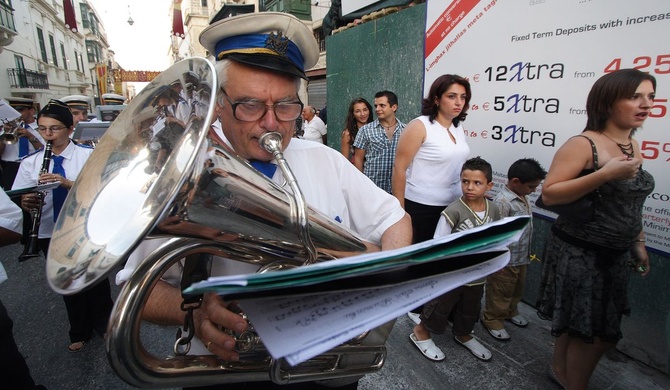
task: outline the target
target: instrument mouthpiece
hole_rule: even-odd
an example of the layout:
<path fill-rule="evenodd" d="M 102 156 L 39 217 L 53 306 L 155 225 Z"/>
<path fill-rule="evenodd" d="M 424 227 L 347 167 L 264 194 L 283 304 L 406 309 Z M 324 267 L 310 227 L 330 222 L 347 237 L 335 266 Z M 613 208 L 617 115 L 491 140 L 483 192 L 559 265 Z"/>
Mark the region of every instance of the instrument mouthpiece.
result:
<path fill-rule="evenodd" d="M 262 135 L 259 139 L 259 143 L 264 149 L 270 153 L 274 154 L 282 152 L 282 139 L 283 139 L 281 134 L 277 132 L 270 132 Z"/>

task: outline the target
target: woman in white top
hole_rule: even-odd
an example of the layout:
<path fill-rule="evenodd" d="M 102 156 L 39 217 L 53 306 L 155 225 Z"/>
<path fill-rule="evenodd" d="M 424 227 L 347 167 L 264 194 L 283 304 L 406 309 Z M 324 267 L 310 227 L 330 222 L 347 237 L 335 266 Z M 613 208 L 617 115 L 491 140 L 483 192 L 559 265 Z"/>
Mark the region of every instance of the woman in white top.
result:
<path fill-rule="evenodd" d="M 413 243 L 425 241 L 432 238 L 442 210 L 461 196 L 460 176 L 461 168 L 470 152 L 461 123 L 465 119 L 471 98 L 470 83 L 465 79 L 457 75 L 446 74 L 437 78 L 431 86 L 428 95 L 422 102 L 422 115 L 409 123 L 401 135 L 397 148 L 392 179 L 392 192 L 411 217 L 414 231 Z"/>

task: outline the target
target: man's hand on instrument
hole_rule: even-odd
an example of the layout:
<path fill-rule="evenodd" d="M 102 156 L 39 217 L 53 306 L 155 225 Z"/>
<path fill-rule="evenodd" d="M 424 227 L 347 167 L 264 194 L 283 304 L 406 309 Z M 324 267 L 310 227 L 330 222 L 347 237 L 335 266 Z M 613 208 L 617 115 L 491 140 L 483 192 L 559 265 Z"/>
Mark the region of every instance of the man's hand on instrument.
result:
<path fill-rule="evenodd" d="M 19 127 L 16 132 L 17 136 L 20 137 L 32 137 L 32 135 L 27 129 L 20 127 Z"/>
<path fill-rule="evenodd" d="M 228 361 L 239 361 L 239 355 L 235 350 L 236 341 L 233 337 L 221 330 L 221 328 L 230 329 L 237 333 L 240 333 L 246 330 L 248 325 L 245 319 L 228 309 L 228 304 L 222 300 L 219 296 L 214 293 L 206 293 L 203 298 L 203 303 L 201 308 L 194 311 L 194 320 L 197 337 L 202 341 L 209 351 Z"/>
<path fill-rule="evenodd" d="M 36 193 L 28 193 L 30 194 L 25 194 L 21 196 L 21 208 L 29 212 L 38 208 L 43 201 L 42 201 L 40 196 Z"/>
<path fill-rule="evenodd" d="M 60 187 L 67 189 L 71 189 L 73 185 L 73 181 L 67 179 L 63 177 L 59 174 L 50 173 L 40 174 L 39 179 L 38 179 L 40 183 L 44 184 L 56 182 L 61 182 Z"/>

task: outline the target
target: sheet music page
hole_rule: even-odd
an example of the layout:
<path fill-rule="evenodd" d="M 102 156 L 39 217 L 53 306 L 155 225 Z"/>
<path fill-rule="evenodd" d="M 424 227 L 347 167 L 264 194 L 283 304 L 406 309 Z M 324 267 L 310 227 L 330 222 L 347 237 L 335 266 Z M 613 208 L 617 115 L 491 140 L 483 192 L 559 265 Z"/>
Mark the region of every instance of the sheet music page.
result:
<path fill-rule="evenodd" d="M 509 243 L 517 241 L 524 228 L 516 230 L 512 225 L 519 220 L 529 221 L 527 215 L 517 217 L 509 217 L 471 229 L 402 248 L 385 251 L 368 253 L 336 260 L 317 263 L 276 273 L 244 274 L 211 277 L 204 281 L 196 283 L 185 290 L 186 294 L 201 293 L 212 291 L 221 294 L 229 294 L 236 291 L 248 291 L 262 288 L 268 285 L 275 285 L 286 279 L 291 281 L 284 284 L 295 285 L 305 282 L 310 283 L 317 283 L 328 279 L 333 275 L 341 275 L 341 271 L 346 270 L 348 275 L 354 275 L 360 272 L 369 272 L 399 265 L 407 265 L 431 259 L 447 258 L 454 255 L 474 253 L 490 248 L 506 247 Z M 468 241 L 468 237 L 473 237 L 476 233 L 483 232 L 501 225 L 508 232 L 508 237 L 494 239 L 489 242 L 483 242 L 481 238 Z M 458 245 L 453 245 L 454 241 L 462 238 L 466 240 Z"/>
<path fill-rule="evenodd" d="M 165 128 L 166 124 L 166 118 L 164 117 L 159 117 L 161 118 L 156 120 L 156 121 L 151 127 L 153 134 L 153 136 L 155 136 L 159 133 Z"/>
<path fill-rule="evenodd" d="M 482 263 L 465 269 L 400 285 L 366 290 L 337 292 L 314 295 L 243 300 L 240 305 L 249 318 L 268 350 L 274 358 L 285 357 L 290 364 L 294 365 L 327 351 L 366 331 L 399 317 L 411 309 L 468 282 L 481 278 L 502 268 L 509 262 L 509 251 Z"/>

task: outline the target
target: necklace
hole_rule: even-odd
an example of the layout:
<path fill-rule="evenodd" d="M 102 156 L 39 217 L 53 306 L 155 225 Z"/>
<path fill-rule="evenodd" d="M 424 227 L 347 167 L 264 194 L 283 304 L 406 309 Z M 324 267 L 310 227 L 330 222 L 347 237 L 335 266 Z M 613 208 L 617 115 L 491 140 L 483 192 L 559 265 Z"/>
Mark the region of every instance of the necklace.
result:
<path fill-rule="evenodd" d="M 387 127 L 382 125 L 382 127 L 388 131 L 396 127 L 397 123 L 397 121 L 392 125 Z"/>
<path fill-rule="evenodd" d="M 632 141 L 627 144 L 622 144 L 617 142 L 606 134 L 604 133 L 600 133 L 602 134 L 616 144 L 622 153 L 629 158 L 634 158 L 635 154 L 634 147 L 633 149 Z"/>

